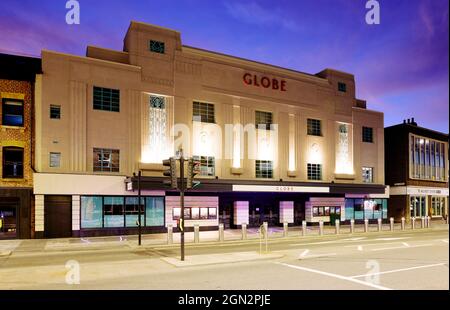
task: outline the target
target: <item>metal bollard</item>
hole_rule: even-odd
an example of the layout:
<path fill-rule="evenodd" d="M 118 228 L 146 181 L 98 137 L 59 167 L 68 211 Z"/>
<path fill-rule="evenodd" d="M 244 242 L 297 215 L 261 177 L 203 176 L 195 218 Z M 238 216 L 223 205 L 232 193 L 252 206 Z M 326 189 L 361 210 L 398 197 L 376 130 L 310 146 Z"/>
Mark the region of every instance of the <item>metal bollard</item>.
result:
<path fill-rule="evenodd" d="M 288 237 L 288 224 L 289 223 L 285 222 L 283 224 L 283 237 Z"/>
<path fill-rule="evenodd" d="M 323 222 L 321 219 L 319 222 L 319 235 L 322 236 L 323 234 Z"/>
<path fill-rule="evenodd" d="M 173 225 L 171 224 L 170 223 L 167 227 L 167 244 L 172 244 L 173 242 Z"/>
<path fill-rule="evenodd" d="M 427 228 L 431 228 L 431 218 L 429 215 L 427 218 Z"/>
<path fill-rule="evenodd" d="M 307 227 L 306 222 L 304 219 L 302 222 L 302 236 L 306 236 L 307 232 Z"/>
<path fill-rule="evenodd" d="M 411 219 L 411 227 L 413 231 L 415 228 L 415 217 L 414 217 L 412 218 Z"/>
<path fill-rule="evenodd" d="M 445 221 L 448 226 L 449 223 L 449 216 L 447 213 Z"/>
<path fill-rule="evenodd" d="M 378 232 L 381 232 L 382 230 L 382 219 L 380 218 L 377 219 L 378 225 Z"/>
<path fill-rule="evenodd" d="M 241 225 L 242 235 L 242 240 L 246 240 L 247 238 L 247 225 L 248 224 L 244 223 Z"/>
<path fill-rule="evenodd" d="M 335 221 L 335 231 L 336 235 L 340 234 L 340 222 L 337 218 Z"/>
<path fill-rule="evenodd" d="M 364 219 L 364 231 L 366 234 L 369 230 L 368 219 Z"/>
<path fill-rule="evenodd" d="M 394 218 L 392 217 L 390 217 L 390 231 L 394 231 Z"/>
<path fill-rule="evenodd" d="M 405 219 L 403 216 L 401 219 L 401 230 L 405 230 Z"/>
<path fill-rule="evenodd" d="M 225 224 L 221 223 L 219 225 L 219 241 L 222 242 L 224 241 L 224 225 Z"/>
<path fill-rule="evenodd" d="M 200 238 L 199 237 L 199 226 L 200 225 L 196 224 L 194 226 L 194 243 L 199 243 L 200 239 L 199 241 Z"/>
<path fill-rule="evenodd" d="M 422 229 L 425 228 L 425 218 L 423 215 L 421 218 L 421 227 Z"/>
<path fill-rule="evenodd" d="M 354 219 L 351 219 L 350 222 L 350 233 L 352 234 L 354 233 L 354 229 L 355 223 Z"/>
<path fill-rule="evenodd" d="M 268 239 L 268 222 L 263 222 L 264 235 L 266 240 Z"/>

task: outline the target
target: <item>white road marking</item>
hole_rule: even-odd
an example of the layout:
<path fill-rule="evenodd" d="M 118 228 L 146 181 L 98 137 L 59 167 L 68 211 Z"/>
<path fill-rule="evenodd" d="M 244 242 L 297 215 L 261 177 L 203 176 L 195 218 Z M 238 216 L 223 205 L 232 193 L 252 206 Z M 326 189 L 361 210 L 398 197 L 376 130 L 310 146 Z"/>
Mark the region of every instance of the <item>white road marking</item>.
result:
<path fill-rule="evenodd" d="M 328 244 L 332 243 L 336 243 L 338 241 L 334 240 L 332 241 L 325 241 L 319 242 L 307 243 L 303 243 L 289 244 L 289 246 L 298 246 L 313 245 Z"/>
<path fill-rule="evenodd" d="M 404 242 L 401 243 L 406 247 L 410 247 L 410 245 L 408 243 Z"/>
<path fill-rule="evenodd" d="M 363 251 L 363 248 L 360 244 L 357 248 L 358 251 Z"/>
<path fill-rule="evenodd" d="M 391 238 L 378 238 L 373 240 L 385 241 L 389 241 L 396 240 L 407 239 L 411 237 L 393 237 Z"/>
<path fill-rule="evenodd" d="M 445 243 L 449 243 L 449 240 L 447 239 L 442 239 L 444 240 L 440 240 Z"/>
<path fill-rule="evenodd" d="M 365 239 L 368 237 L 353 237 L 355 238 L 350 238 L 342 239 L 342 241 L 356 241 Z"/>
<path fill-rule="evenodd" d="M 287 267 L 318 274 L 331 277 L 363 285 L 382 290 L 390 290 L 392 289 L 386 287 L 375 284 L 360 280 L 349 277 L 331 273 L 313 269 L 294 265 L 287 264 L 285 263 L 276 262 L 274 263 L 279 264 Z"/>
<path fill-rule="evenodd" d="M 399 244 L 399 242 L 385 242 L 381 243 L 369 243 L 357 245 L 347 245 L 342 247 L 348 248 L 352 248 L 356 246 L 362 246 L 364 247 L 369 246 L 384 245 L 395 244 Z"/>
<path fill-rule="evenodd" d="M 369 273 L 353 276 L 349 277 L 351 278 L 355 278 L 364 277 L 370 275 L 370 276 L 377 275 L 393 273 L 412 270 L 418 269 L 427 268 L 433 267 L 446 265 L 444 264 L 446 263 L 437 263 L 439 264 L 434 264 L 418 266 L 407 268 L 398 269 L 394 270 L 386 271 L 375 273 Z"/>
<path fill-rule="evenodd" d="M 331 256 L 335 256 L 338 254 L 336 253 L 324 253 L 325 254 L 308 255 L 310 256 L 299 257 L 300 260 L 316 258 L 327 257 Z"/>
<path fill-rule="evenodd" d="M 309 250 L 307 249 L 305 250 L 300 254 L 299 258 L 301 258 L 305 256 L 309 253 Z"/>
<path fill-rule="evenodd" d="M 421 245 L 407 246 L 395 247 L 379 248 L 375 249 L 371 249 L 371 251 L 382 251 L 386 250 L 403 249 L 407 249 L 420 247 L 433 246 L 433 244 L 425 244 Z"/>

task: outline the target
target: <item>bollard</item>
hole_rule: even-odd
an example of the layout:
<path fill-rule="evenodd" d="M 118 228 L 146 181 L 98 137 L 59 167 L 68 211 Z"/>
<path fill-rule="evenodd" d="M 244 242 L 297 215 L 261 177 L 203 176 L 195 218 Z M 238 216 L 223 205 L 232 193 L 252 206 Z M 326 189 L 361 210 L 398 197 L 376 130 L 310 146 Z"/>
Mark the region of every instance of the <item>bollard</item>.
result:
<path fill-rule="evenodd" d="M 415 228 L 415 217 L 414 217 L 412 218 L 411 219 L 411 227 L 413 231 Z"/>
<path fill-rule="evenodd" d="M 446 216 L 446 220 L 445 221 L 448 226 L 449 222 L 449 216 L 448 213 Z"/>
<path fill-rule="evenodd" d="M 222 242 L 224 241 L 224 225 L 225 224 L 221 223 L 219 225 L 219 241 Z"/>
<path fill-rule="evenodd" d="M 340 222 L 337 218 L 335 221 L 335 232 L 337 236 L 340 232 Z"/>
<path fill-rule="evenodd" d="M 381 232 L 382 230 L 382 219 L 380 218 L 377 219 L 378 223 L 378 232 Z"/>
<path fill-rule="evenodd" d="M 263 222 L 264 233 L 265 245 L 265 251 L 267 254 L 268 250 L 268 222 Z"/>
<path fill-rule="evenodd" d="M 321 219 L 319 222 L 319 235 L 322 236 L 323 234 L 323 222 Z"/>
<path fill-rule="evenodd" d="M 392 217 L 390 217 L 390 231 L 394 231 L 394 218 Z"/>
<path fill-rule="evenodd" d="M 246 240 L 247 238 L 247 225 L 248 224 L 244 223 L 241 225 L 242 235 L 242 240 Z"/>
<path fill-rule="evenodd" d="M 425 228 L 425 218 L 423 215 L 421 218 L 421 227 L 422 229 Z"/>
<path fill-rule="evenodd" d="M 403 216 L 401 219 L 401 230 L 405 230 L 405 219 Z"/>
<path fill-rule="evenodd" d="M 283 224 L 283 237 L 288 237 L 288 224 L 289 223 L 285 222 Z"/>
<path fill-rule="evenodd" d="M 306 222 L 304 219 L 302 222 L 302 236 L 306 236 L 307 232 L 307 229 Z"/>
<path fill-rule="evenodd" d="M 364 231 L 366 234 L 369 230 L 368 219 L 364 219 Z"/>
<path fill-rule="evenodd" d="M 199 243 L 199 226 L 200 225 L 196 224 L 194 226 L 194 243 Z"/>
<path fill-rule="evenodd" d="M 173 242 L 173 228 L 172 224 L 169 224 L 167 228 L 167 244 L 172 244 Z"/>
<path fill-rule="evenodd" d="M 350 233 L 353 234 L 354 232 L 354 227 L 355 223 L 354 219 L 351 219 L 350 222 Z"/>
<path fill-rule="evenodd" d="M 427 216 L 427 225 L 426 226 L 427 228 L 431 228 L 431 217 L 429 216 Z"/>

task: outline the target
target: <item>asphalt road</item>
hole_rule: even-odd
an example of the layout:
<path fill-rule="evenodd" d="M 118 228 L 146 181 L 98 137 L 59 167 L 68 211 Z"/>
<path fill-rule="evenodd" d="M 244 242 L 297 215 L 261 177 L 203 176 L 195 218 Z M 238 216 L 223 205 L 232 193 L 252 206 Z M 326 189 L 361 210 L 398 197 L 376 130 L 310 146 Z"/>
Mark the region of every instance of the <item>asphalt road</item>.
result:
<path fill-rule="evenodd" d="M 63 248 L 59 250 L 47 251 L 43 249 L 42 241 L 32 240 L 23 241 L 10 256 L 0 256 L 0 289 L 203 289 L 363 289 L 449 289 L 449 264 L 448 230 L 422 230 L 399 232 L 390 232 L 286 239 L 280 238 L 269 240 L 268 247 L 269 252 L 279 254 L 279 258 L 254 261 L 206 265 L 191 267 L 176 267 L 164 261 L 161 257 L 179 257 L 179 246 L 156 246 L 141 248 L 127 246 L 99 247 L 77 250 Z M 194 258 L 211 254 L 251 252 L 259 252 L 260 246 L 258 239 L 244 242 L 237 242 L 191 244 L 186 247 L 186 255 Z M 79 273 L 79 284 L 67 284 L 77 282 Z"/>

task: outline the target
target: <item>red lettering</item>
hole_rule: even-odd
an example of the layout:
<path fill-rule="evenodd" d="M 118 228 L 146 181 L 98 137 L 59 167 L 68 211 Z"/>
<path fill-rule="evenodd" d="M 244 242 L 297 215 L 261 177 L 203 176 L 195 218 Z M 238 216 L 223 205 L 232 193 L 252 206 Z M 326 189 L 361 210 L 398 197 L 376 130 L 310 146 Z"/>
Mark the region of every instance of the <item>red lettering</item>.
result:
<path fill-rule="evenodd" d="M 244 83 L 248 85 L 251 85 L 252 83 L 251 74 L 247 73 L 245 75 L 244 73 L 243 79 Z"/>
<path fill-rule="evenodd" d="M 283 91 L 286 91 L 286 81 L 285 80 L 281 80 L 281 89 L 279 90 Z"/>
<path fill-rule="evenodd" d="M 279 88 L 278 80 L 276 79 L 272 79 L 272 89 L 276 90 L 280 89 Z"/>
<path fill-rule="evenodd" d="M 270 86 L 270 79 L 266 77 L 262 77 L 261 82 L 262 86 L 265 88 L 271 87 Z"/>
<path fill-rule="evenodd" d="M 254 85 L 259 87 L 260 85 L 258 83 L 257 77 L 258 76 L 254 75 Z"/>

